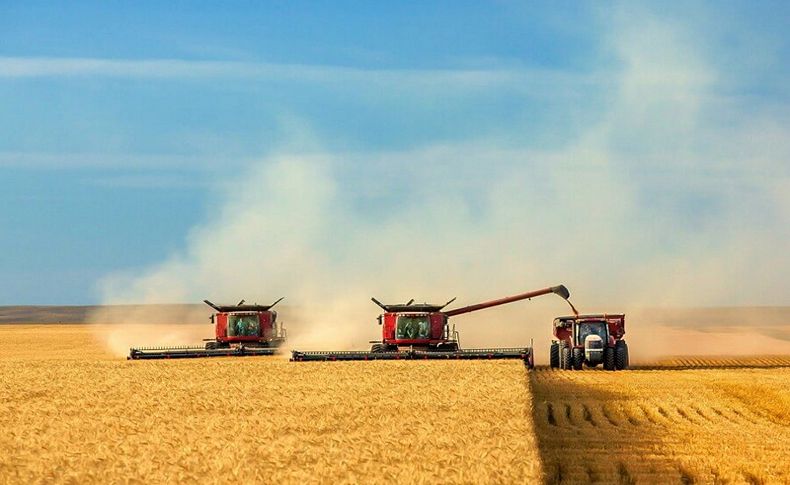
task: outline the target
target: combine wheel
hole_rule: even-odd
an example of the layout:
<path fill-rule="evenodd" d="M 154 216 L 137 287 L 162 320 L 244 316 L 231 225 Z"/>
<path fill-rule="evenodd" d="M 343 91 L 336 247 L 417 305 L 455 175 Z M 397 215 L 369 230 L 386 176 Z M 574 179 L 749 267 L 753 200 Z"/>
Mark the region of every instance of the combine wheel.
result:
<path fill-rule="evenodd" d="M 572 352 L 572 357 L 573 359 L 572 364 L 574 370 L 582 370 L 583 365 L 584 361 L 584 348 L 574 348 Z"/>
<path fill-rule="evenodd" d="M 206 351 L 207 350 L 212 350 L 218 348 L 218 342 L 214 341 L 207 341 L 205 344 Z"/>
<path fill-rule="evenodd" d="M 615 364 L 617 369 L 620 370 L 627 369 L 629 364 L 628 348 L 626 342 L 622 340 L 617 340 L 614 351 L 615 355 Z"/>
<path fill-rule="evenodd" d="M 383 345 L 378 343 L 372 345 L 371 350 L 372 353 L 380 353 L 385 351 Z"/>
<path fill-rule="evenodd" d="M 615 369 L 615 348 L 605 347 L 603 354 L 603 365 L 605 370 L 614 371 Z"/>

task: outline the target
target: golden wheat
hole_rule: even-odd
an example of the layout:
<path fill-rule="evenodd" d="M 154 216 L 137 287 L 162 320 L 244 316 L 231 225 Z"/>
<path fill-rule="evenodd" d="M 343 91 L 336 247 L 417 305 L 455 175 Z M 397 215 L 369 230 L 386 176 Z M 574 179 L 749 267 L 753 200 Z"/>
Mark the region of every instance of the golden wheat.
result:
<path fill-rule="evenodd" d="M 524 367 L 518 362 L 437 362 L 291 363 L 279 359 L 261 358 L 128 362 L 111 358 L 93 345 L 88 328 L 72 326 L 19 327 L 0 327 L 0 483 L 93 482 L 303 482 L 492 482 L 509 483 L 540 480 L 540 462 L 530 422 L 531 409 Z M 58 351 L 47 350 L 50 343 L 58 346 Z"/>
<path fill-rule="evenodd" d="M 540 370 L 528 374 L 519 362 L 405 362 L 291 363 L 275 358 L 215 359 L 127 362 L 106 352 L 89 326 L 43 325 L 0 327 L 0 483 L 213 482 L 408 482 L 589 483 L 790 483 L 790 369 L 659 370 L 563 372 Z M 786 358 L 774 357 L 746 361 L 754 365 L 784 365 Z M 712 360 L 665 364 L 670 365 L 739 364 Z"/>

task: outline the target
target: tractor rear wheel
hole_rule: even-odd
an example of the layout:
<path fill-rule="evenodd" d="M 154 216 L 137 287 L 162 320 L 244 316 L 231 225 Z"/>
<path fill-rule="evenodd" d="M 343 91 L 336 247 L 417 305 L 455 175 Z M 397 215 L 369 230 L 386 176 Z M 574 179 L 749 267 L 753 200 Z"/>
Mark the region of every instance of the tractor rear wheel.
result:
<path fill-rule="evenodd" d="M 615 347 L 615 364 L 617 369 L 620 370 L 627 369 L 629 364 L 628 348 L 626 342 L 622 340 L 617 340 Z"/>
<path fill-rule="evenodd" d="M 572 358 L 570 349 L 563 343 L 560 343 L 560 368 L 564 370 L 572 370 L 572 363 L 571 358 Z"/>
<path fill-rule="evenodd" d="M 566 346 L 564 341 L 559 341 L 558 344 L 558 368 L 562 370 L 566 369 L 565 368 L 565 364 L 563 358 L 563 350 Z"/>
<path fill-rule="evenodd" d="M 582 370 L 583 365 L 584 361 L 584 348 L 574 348 L 572 352 L 573 361 L 572 363 L 574 370 Z"/>
<path fill-rule="evenodd" d="M 605 370 L 614 371 L 615 369 L 615 349 L 610 347 L 605 347 L 603 354 L 603 365 Z"/>
<path fill-rule="evenodd" d="M 550 367 L 553 369 L 558 368 L 560 363 L 559 360 L 559 344 L 556 342 L 552 342 L 550 349 Z"/>

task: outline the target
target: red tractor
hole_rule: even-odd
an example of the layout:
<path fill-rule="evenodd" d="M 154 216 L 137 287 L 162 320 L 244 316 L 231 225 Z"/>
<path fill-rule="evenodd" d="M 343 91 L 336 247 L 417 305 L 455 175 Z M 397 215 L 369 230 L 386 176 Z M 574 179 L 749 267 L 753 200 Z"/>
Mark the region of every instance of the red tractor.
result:
<path fill-rule="evenodd" d="M 508 303 L 554 293 L 567 300 L 569 293 L 564 285 L 552 287 L 446 311 L 442 310 L 456 299 L 455 298 L 444 304 L 415 304 L 414 299 L 404 304 L 384 304 L 373 298 L 371 299 L 385 312 L 378 317 L 378 322 L 382 327 L 382 340 L 374 341 L 370 351 L 341 351 L 333 352 L 321 351 L 309 352 L 293 351 L 292 361 L 326 360 L 356 360 L 437 359 L 523 359 L 528 367 L 532 367 L 534 361 L 531 347 L 484 349 L 460 349 L 458 334 L 449 324 L 449 317 L 463 314 Z"/>
<path fill-rule="evenodd" d="M 626 343 L 623 339 L 625 332 L 625 314 L 592 314 L 561 317 L 556 318 L 553 323 L 553 334 L 556 339 L 552 341 L 550 352 L 550 367 L 571 370 L 581 370 L 583 366 L 596 367 L 602 363 L 604 370 L 622 370 L 627 368 L 629 364 L 628 348 Z"/>
<path fill-rule="evenodd" d="M 286 340 L 286 331 L 277 320 L 277 312 L 270 310 L 284 298 L 281 298 L 270 305 L 244 304 L 244 299 L 236 305 L 216 305 L 207 300 L 203 301 L 217 312 L 209 317 L 215 328 L 215 339 L 207 339 L 204 347 L 188 347 L 131 348 L 128 359 L 154 359 L 266 355 L 273 355 Z"/>

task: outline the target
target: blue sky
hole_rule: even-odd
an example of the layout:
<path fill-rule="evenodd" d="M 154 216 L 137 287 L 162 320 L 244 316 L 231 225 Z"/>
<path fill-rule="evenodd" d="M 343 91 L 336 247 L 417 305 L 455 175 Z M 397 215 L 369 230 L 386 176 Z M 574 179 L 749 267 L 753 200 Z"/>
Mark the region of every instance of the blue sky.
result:
<path fill-rule="evenodd" d="M 271 167 L 286 167 L 278 155 L 330 157 L 331 201 L 319 199 L 345 215 L 339 223 L 349 234 L 342 247 L 360 247 L 365 237 L 353 229 L 387 219 L 392 227 L 417 214 L 437 224 L 460 211 L 459 228 L 527 236 L 531 250 L 550 246 L 560 220 L 640 237 L 638 245 L 613 240 L 586 250 L 573 245 L 559 259 L 585 268 L 578 283 L 593 282 L 601 260 L 651 283 L 645 293 L 672 280 L 659 270 L 708 273 L 735 283 L 687 282 L 713 288 L 705 303 L 787 304 L 788 196 L 788 72 L 790 45 L 786 31 L 790 10 L 785 2 L 624 2 L 451 2 L 380 3 L 232 2 L 194 4 L 157 2 L 3 2 L 0 9 L 0 172 L 5 188 L 0 193 L 0 304 L 85 304 L 106 300 L 109 292 L 120 299 L 148 298 L 139 283 L 179 263 L 174 280 L 203 265 L 196 249 L 211 230 L 225 229 L 234 188 L 259 175 L 262 184 L 278 184 Z M 302 257 L 321 252 L 332 272 L 350 257 L 326 237 L 311 239 Z M 256 201 L 255 215 L 278 221 L 273 211 L 300 213 L 286 199 Z M 212 290 L 204 284 L 170 295 L 188 301 Z M 311 218 L 288 245 L 300 245 L 305 234 L 323 230 Z M 632 280 L 623 280 L 599 296 L 602 300 L 634 286 Z M 490 222 L 507 215 L 504 207 L 532 203 L 500 224 Z M 458 245 L 491 250 L 496 242 L 465 240 Z M 553 269 L 532 267 L 523 254 L 524 270 L 554 277 Z M 264 237 L 256 250 L 279 254 Z M 428 195 L 424 206 L 403 200 Z M 106 280 L 128 278 L 108 291 Z M 520 195 L 503 199 L 502 186 Z M 452 203 L 443 210 L 432 194 Z M 433 236 L 436 248 L 448 236 Z"/>

